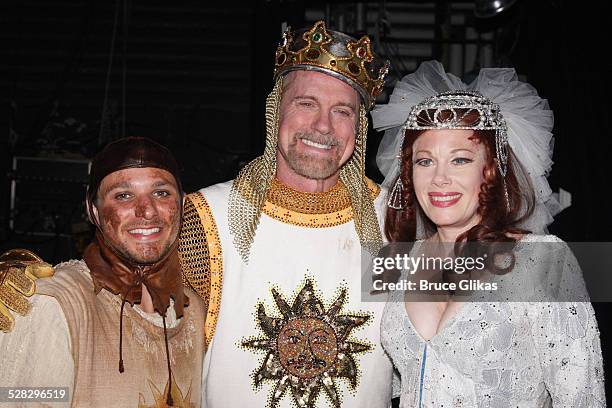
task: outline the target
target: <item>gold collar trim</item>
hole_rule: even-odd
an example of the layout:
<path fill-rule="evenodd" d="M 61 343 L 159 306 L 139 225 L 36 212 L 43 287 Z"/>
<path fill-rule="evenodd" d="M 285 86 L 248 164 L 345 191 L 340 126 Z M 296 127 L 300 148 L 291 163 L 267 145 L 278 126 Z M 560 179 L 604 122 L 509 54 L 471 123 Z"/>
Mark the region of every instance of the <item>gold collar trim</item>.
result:
<path fill-rule="evenodd" d="M 277 179 L 273 179 L 271 186 L 267 194 L 267 198 L 262 209 L 263 213 L 284 223 L 305 227 L 316 228 L 324 228 L 343 224 L 353 219 L 353 214 L 349 192 L 340 180 L 329 192 L 317 193 L 306 193 L 295 190 L 281 183 Z M 366 182 L 373 199 L 377 197 L 380 192 L 380 187 L 366 177 Z"/>
<path fill-rule="evenodd" d="M 298 191 L 283 184 L 275 178 L 272 181 L 270 188 L 267 193 L 266 201 L 276 205 L 280 207 L 304 214 L 327 214 L 345 209 L 351 206 L 350 196 L 344 185 L 340 180 L 327 192 L 319 192 L 311 193 Z"/>

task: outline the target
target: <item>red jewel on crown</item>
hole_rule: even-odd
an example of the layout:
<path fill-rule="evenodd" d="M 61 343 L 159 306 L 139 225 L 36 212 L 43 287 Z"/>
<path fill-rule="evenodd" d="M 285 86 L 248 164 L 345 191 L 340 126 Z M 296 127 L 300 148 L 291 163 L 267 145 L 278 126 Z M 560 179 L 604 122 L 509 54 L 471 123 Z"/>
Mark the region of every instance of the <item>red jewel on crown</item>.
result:
<path fill-rule="evenodd" d="M 323 21 L 317 21 L 312 28 L 302 34 L 303 43 L 300 41 L 300 49 L 296 49 L 289 27 L 284 33 L 275 56 L 275 75 L 285 72 L 295 66 L 312 66 L 318 69 L 329 69 L 350 79 L 371 98 L 370 103 L 381 92 L 384 84 L 384 78 L 388 71 L 388 64 L 375 68 L 376 64 L 370 65 L 374 59 L 369 38 L 365 35 L 358 40 L 353 40 L 346 42 L 342 39 L 342 45 L 348 49 L 350 55 L 335 54 L 335 47 L 339 47 L 341 42 L 328 32 Z"/>

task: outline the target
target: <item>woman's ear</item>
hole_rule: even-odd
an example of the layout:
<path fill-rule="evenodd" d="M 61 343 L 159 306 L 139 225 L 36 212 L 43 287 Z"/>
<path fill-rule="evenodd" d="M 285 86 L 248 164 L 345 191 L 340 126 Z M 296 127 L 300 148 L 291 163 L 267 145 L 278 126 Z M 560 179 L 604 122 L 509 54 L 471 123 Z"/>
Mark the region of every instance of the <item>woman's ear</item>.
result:
<path fill-rule="evenodd" d="M 494 180 L 495 178 L 496 173 L 497 169 L 496 165 L 492 166 L 485 166 L 483 173 L 485 180 Z"/>

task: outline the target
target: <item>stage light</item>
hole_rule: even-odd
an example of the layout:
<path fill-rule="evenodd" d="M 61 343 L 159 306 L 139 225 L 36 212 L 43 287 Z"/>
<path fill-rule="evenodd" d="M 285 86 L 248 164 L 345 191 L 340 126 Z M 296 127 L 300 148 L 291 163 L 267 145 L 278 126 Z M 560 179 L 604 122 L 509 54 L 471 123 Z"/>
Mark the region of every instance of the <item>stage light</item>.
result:
<path fill-rule="evenodd" d="M 474 13 L 476 17 L 483 18 L 488 18 L 493 17 L 503 12 L 512 6 L 517 0 L 475 0 L 475 8 Z"/>

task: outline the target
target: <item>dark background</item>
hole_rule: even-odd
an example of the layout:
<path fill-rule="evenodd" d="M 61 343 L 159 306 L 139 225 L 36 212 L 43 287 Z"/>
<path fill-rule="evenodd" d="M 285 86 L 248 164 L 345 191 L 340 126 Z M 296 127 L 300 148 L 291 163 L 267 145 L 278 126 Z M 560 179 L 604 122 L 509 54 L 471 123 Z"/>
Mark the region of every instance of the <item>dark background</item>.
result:
<path fill-rule="evenodd" d="M 481 66 L 514 66 L 522 79 L 534 85 L 555 111 L 555 164 L 549 180 L 554 191 L 560 187 L 572 193 L 572 206 L 557 216 L 549 230 L 566 241 L 609 241 L 612 224 L 609 207 L 611 138 L 610 111 L 612 88 L 610 84 L 610 7 L 606 3 L 551 0 L 510 1 L 509 9 L 491 18 L 476 18 L 473 1 L 390 1 L 344 2 L 259 0 L 247 2 L 136 0 L 25 0 L 1 2 L 0 17 L 4 54 L 0 78 L 5 115 L 0 116 L 0 250 L 20 246 L 35 250 L 52 263 L 79 256 L 91 233 L 81 207 L 88 161 L 106 142 L 124 135 L 146 135 L 168 146 L 179 158 L 185 191 L 192 191 L 234 177 L 240 167 L 263 150 L 264 100 L 272 85 L 273 56 L 283 21 L 296 28 L 324 17 L 330 27 L 358 35 L 366 33 L 377 39 L 375 49 L 393 61 L 386 92 L 378 100 L 384 103 L 396 80 L 415 69 L 420 60 L 440 59 L 457 75 L 470 79 Z M 595 304 L 606 361 L 610 361 L 612 335 L 608 304 Z M 369 134 L 368 174 L 372 179 L 381 180 L 373 159 L 381 136 L 373 131 Z"/>

